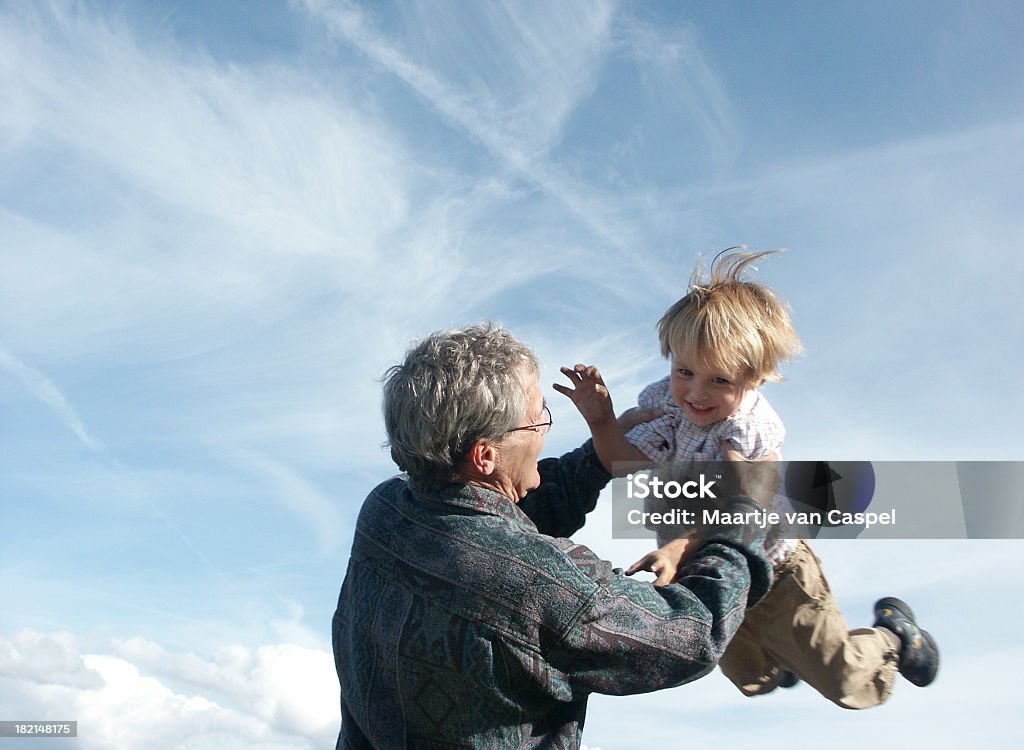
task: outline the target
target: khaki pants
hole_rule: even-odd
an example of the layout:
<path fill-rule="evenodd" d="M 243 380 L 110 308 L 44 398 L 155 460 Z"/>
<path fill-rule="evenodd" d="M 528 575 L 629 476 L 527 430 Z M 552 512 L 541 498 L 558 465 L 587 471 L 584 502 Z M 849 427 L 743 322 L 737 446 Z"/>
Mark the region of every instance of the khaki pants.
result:
<path fill-rule="evenodd" d="M 775 583 L 767 595 L 747 612 L 743 623 L 719 662 L 723 672 L 744 694 L 750 696 L 768 693 L 778 686 L 781 667 L 789 669 L 827 698 L 843 708 L 862 709 L 883 703 L 890 695 L 898 663 L 897 648 L 888 635 L 876 628 L 848 631 L 845 621 L 832 596 L 818 559 L 807 544 L 801 541 L 796 549 L 776 571 Z"/>

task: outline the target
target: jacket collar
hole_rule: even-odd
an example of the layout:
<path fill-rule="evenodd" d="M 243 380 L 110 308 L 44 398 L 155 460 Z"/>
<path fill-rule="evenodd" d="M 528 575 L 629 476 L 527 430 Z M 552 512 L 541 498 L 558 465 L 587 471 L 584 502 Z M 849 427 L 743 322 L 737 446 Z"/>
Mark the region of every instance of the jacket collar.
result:
<path fill-rule="evenodd" d="M 519 508 L 518 504 L 499 492 L 486 488 L 464 483 L 453 483 L 442 486 L 440 489 L 428 488 L 414 478 L 410 478 L 407 485 L 417 502 L 456 508 L 473 513 L 496 516 L 513 522 L 530 532 L 537 532 L 536 527 L 532 520 Z"/>

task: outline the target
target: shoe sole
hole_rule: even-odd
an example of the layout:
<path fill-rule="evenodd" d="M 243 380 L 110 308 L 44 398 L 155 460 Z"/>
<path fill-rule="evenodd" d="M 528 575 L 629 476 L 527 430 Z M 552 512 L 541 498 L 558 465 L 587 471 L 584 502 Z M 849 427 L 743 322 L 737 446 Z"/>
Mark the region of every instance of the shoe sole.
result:
<path fill-rule="evenodd" d="M 929 632 L 920 629 L 922 638 L 932 650 L 934 654 L 933 667 L 928 673 L 919 679 L 915 679 L 909 676 L 904 673 L 904 677 L 913 684 L 919 687 L 925 687 L 931 684 L 937 676 L 938 671 L 941 658 L 937 645 Z"/>
<path fill-rule="evenodd" d="M 894 597 L 885 597 L 875 602 L 874 609 L 876 616 L 876 621 L 875 625 L 877 628 L 880 610 L 885 609 L 897 610 L 913 623 L 916 625 L 916 621 L 912 609 L 905 602 L 898 598 Z"/>

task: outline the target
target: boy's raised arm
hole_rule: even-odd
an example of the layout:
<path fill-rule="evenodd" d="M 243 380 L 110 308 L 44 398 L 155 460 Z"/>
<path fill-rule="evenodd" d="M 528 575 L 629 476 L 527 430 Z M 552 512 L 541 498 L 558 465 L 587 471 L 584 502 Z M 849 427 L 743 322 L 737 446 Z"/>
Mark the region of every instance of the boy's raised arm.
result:
<path fill-rule="evenodd" d="M 616 419 L 610 394 L 596 366 L 577 364 L 574 368 L 562 367 L 561 371 L 570 381 L 573 387 L 557 384 L 553 385 L 554 389 L 571 399 L 587 423 L 592 435 L 595 450 L 606 470 L 614 476 L 623 476 L 636 468 L 637 461 L 649 465 L 650 459 L 626 440 L 625 433 L 629 428 Z M 659 416 L 657 411 L 631 409 L 620 418 L 631 425 Z"/>

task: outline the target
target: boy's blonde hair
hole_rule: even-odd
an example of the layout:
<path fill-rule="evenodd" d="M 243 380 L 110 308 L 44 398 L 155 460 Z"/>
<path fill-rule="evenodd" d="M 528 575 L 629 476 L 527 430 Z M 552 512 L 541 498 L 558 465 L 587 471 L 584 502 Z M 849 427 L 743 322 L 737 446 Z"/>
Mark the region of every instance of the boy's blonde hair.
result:
<path fill-rule="evenodd" d="M 703 279 L 699 263 L 690 279 L 688 293 L 668 309 L 657 325 L 663 357 L 689 350 L 697 354 L 709 367 L 747 376 L 756 381 L 781 381 L 777 370 L 780 364 L 791 359 L 803 349 L 794 330 L 786 307 L 767 286 L 741 279 L 745 270 L 755 262 L 778 251 L 742 252 L 740 248 L 729 248 L 718 255 L 712 262 L 709 279 Z"/>

